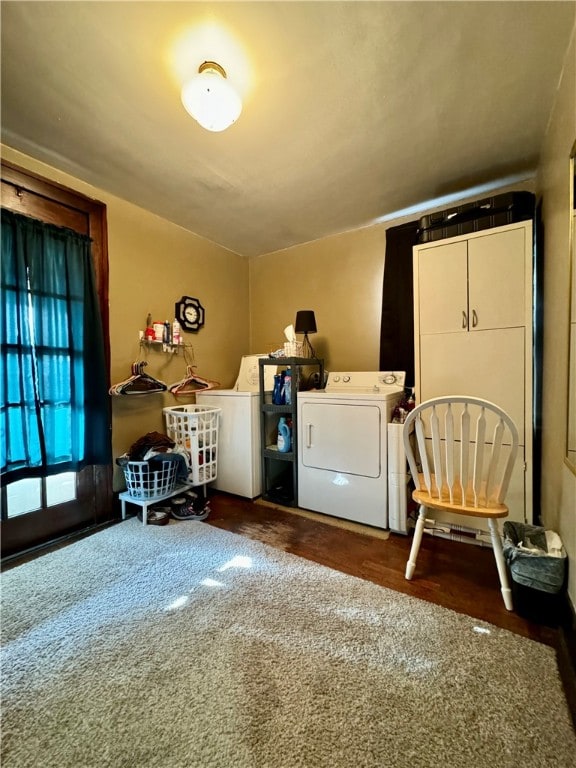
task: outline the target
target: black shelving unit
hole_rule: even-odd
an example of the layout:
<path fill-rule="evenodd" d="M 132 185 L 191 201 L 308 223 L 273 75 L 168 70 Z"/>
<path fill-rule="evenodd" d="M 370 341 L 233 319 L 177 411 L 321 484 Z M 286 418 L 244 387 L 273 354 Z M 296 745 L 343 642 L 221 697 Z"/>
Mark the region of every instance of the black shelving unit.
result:
<path fill-rule="evenodd" d="M 262 477 L 262 498 L 286 506 L 298 506 L 298 453 L 297 436 L 298 432 L 297 415 L 298 392 L 307 389 L 310 376 L 317 372 L 321 387 L 324 381 L 324 360 L 316 358 L 287 357 L 283 358 L 259 358 L 260 421 Z M 291 393 L 291 405 L 276 405 L 272 403 L 272 392 L 265 392 L 265 367 L 270 365 L 283 370 L 290 369 L 292 378 Z M 292 446 L 289 452 L 282 453 L 277 450 L 275 440 L 271 441 L 271 436 L 276 434 L 278 421 L 281 416 L 285 416 L 292 421 Z M 310 368 L 314 369 L 304 377 L 303 371 Z"/>

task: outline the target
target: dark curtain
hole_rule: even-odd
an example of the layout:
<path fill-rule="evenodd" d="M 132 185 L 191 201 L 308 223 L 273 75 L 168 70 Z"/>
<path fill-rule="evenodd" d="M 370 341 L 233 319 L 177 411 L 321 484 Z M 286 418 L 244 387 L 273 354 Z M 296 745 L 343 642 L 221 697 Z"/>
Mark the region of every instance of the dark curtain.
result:
<path fill-rule="evenodd" d="M 8 483 L 24 478 L 45 476 L 67 471 L 77 471 L 90 464 L 108 464 L 111 460 L 109 400 L 107 393 L 103 335 L 90 248 L 90 239 L 71 230 L 50 225 L 2 209 L 2 248 L 1 281 L 3 297 L 1 309 L 0 420 L 1 473 L 3 482 Z"/>
<path fill-rule="evenodd" d="M 412 247 L 418 243 L 418 222 L 414 221 L 387 230 L 383 292 L 380 349 L 380 370 L 384 371 L 389 370 L 406 371 L 406 387 L 413 387 L 415 383 L 414 365 L 413 260 Z"/>

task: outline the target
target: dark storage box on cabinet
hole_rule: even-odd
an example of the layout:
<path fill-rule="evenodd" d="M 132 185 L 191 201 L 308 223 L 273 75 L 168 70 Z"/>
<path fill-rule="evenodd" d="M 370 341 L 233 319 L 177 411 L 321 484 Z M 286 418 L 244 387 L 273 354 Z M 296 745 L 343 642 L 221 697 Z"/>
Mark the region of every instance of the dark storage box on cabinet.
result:
<path fill-rule="evenodd" d="M 567 567 L 566 553 L 557 534 L 542 527 L 507 521 L 504 524 L 504 554 L 510 576 L 514 607 L 517 613 L 528 619 L 544 624 L 555 625 L 561 622 L 565 599 L 564 594 L 566 585 Z"/>
<path fill-rule="evenodd" d="M 534 217 L 535 203 L 535 196 L 529 192 L 512 192 L 469 203 L 446 210 L 424 216 L 419 219 L 418 242 L 423 243 L 440 240 L 531 219 Z"/>

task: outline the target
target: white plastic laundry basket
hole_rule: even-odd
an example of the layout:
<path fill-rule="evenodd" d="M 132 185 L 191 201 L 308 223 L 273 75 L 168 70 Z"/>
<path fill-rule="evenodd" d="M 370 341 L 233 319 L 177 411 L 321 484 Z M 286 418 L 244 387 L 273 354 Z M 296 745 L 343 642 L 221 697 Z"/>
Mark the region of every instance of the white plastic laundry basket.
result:
<path fill-rule="evenodd" d="M 172 440 L 187 451 L 190 455 L 191 471 L 189 482 L 193 485 L 203 485 L 216 479 L 217 475 L 218 444 L 219 422 L 221 409 L 210 406 L 195 405 L 170 406 L 163 409 L 166 425 L 167 434 Z"/>
<path fill-rule="evenodd" d="M 163 461 L 152 464 L 146 461 L 130 461 L 122 467 L 125 477 L 127 490 L 134 499 L 151 500 L 172 493 L 176 485 L 177 473 L 178 466 L 176 462 L 170 461 Z"/>

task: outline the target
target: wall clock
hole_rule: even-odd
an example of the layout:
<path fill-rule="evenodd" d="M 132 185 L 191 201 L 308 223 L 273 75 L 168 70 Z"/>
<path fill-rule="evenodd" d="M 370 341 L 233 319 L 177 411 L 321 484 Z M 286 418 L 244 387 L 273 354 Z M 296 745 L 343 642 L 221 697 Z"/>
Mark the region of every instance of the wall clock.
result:
<path fill-rule="evenodd" d="M 198 331 L 204 324 L 204 309 L 198 299 L 187 296 L 183 296 L 175 305 L 175 316 L 183 329 L 187 331 Z"/>

